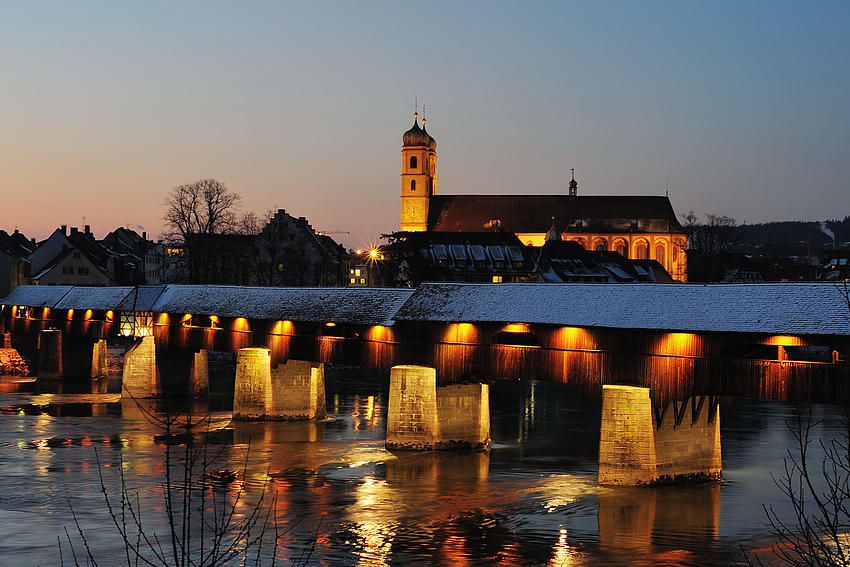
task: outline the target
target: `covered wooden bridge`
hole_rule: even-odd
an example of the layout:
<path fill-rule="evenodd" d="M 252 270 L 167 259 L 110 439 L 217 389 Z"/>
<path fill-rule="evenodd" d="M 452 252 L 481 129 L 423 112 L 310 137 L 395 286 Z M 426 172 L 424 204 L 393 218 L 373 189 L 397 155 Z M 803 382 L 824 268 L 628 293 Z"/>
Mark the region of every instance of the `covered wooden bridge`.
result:
<path fill-rule="evenodd" d="M 535 379 L 566 383 L 595 397 L 605 383 L 650 387 L 654 406 L 696 395 L 719 395 L 850 403 L 850 314 L 845 287 L 818 283 L 737 285 L 613 284 L 495 284 L 432 283 L 413 290 L 389 288 L 264 288 L 176 285 L 103 288 L 20 286 L 2 301 L 3 339 L 16 348 L 36 349 L 41 332 L 51 329 L 61 331 L 65 375 L 86 375 L 91 367 L 92 348 L 103 340 L 155 338 L 157 353 L 208 350 L 236 352 L 245 347 L 268 348 L 273 367 L 290 359 L 371 367 L 385 373 L 396 364 L 417 364 L 435 368 L 439 383 L 487 381 L 496 378 Z"/>

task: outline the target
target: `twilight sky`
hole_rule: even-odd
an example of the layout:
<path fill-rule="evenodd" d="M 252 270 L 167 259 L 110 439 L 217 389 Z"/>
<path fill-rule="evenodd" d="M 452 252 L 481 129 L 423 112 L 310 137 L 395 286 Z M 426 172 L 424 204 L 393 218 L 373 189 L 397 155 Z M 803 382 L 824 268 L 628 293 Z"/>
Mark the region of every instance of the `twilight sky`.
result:
<path fill-rule="evenodd" d="M 675 211 L 726 214 L 742 222 L 839 219 L 850 213 L 846 171 L 850 157 L 850 3 L 765 1 L 481 2 L 146 2 L 7 2 L 0 6 L 0 196 L 0 228 L 42 239 L 59 225 L 90 225 L 98 238 L 119 226 L 143 227 L 154 237 L 162 232 L 163 198 L 172 187 L 212 176 L 243 196 L 243 210 L 285 209 L 295 216 L 306 216 L 317 230 L 351 232 L 334 236 L 349 247 L 361 246 L 398 227 L 401 134 L 412 125 L 415 98 L 427 107 L 428 131 L 437 139 L 439 193 L 564 193 L 574 166 L 580 194 L 669 194 Z"/>

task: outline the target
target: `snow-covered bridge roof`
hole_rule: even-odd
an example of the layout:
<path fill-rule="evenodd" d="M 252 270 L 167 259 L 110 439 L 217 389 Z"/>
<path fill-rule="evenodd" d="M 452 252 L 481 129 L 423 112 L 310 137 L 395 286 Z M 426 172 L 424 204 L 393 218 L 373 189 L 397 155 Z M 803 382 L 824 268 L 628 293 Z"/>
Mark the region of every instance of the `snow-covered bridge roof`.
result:
<path fill-rule="evenodd" d="M 2 304 L 67 309 L 115 309 L 324 323 L 329 322 L 369 325 L 390 325 L 395 321 L 475 322 L 517 322 L 571 326 L 706 332 L 738 332 L 850 336 L 850 311 L 842 284 L 818 283 L 737 284 L 708 285 L 682 284 L 497 284 L 433 283 L 421 285 L 416 291 L 393 288 L 275 288 L 179 285 L 102 288 L 63 286 L 21 286 L 12 291 Z"/>
<path fill-rule="evenodd" d="M 182 313 L 275 320 L 284 320 L 326 323 L 331 322 L 370 325 L 393 325 L 393 315 L 412 294 L 412 290 L 393 288 L 315 288 L 293 287 L 279 288 L 259 287 L 209 286 L 168 285 L 155 303 L 153 310 L 157 312 Z"/>
<path fill-rule="evenodd" d="M 164 286 L 115 287 L 35 286 L 19 286 L 2 300 L 2 304 L 63 309 L 82 309 L 151 311 L 162 313 L 184 313 L 273 320 L 285 320 L 326 323 L 331 322 L 370 325 L 393 325 L 393 316 L 413 290 L 389 288 L 271 288 L 253 287 L 168 285 Z"/>
<path fill-rule="evenodd" d="M 574 326 L 716 332 L 744 332 L 782 334 L 821 334 L 850 335 L 850 312 L 842 284 L 816 283 L 736 284 L 702 285 L 688 284 L 497 284 L 432 283 L 421 285 L 395 316 L 396 320 L 455 322 L 518 322 Z"/>

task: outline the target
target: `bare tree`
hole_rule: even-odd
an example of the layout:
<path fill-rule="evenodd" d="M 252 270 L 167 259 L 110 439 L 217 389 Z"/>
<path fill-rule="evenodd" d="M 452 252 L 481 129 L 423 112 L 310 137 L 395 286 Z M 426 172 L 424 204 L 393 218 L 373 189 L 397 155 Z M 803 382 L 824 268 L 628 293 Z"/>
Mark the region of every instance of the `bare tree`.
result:
<path fill-rule="evenodd" d="M 772 548 L 773 554 L 785 564 L 797 567 L 850 566 L 850 479 L 850 422 L 846 413 L 842 425 L 842 432 L 838 439 L 819 442 L 824 456 L 819 462 L 811 463 L 810 450 L 813 444 L 813 428 L 818 425 L 808 407 L 797 411 L 787 425 L 795 440 L 795 447 L 788 451 L 783 474 L 774 480 L 792 506 L 793 514 L 788 520 L 771 507 L 765 507 L 769 527 L 776 541 Z M 745 554 L 746 565 L 764 565 L 761 556 L 751 552 Z"/>
<path fill-rule="evenodd" d="M 681 215 L 684 221 L 683 227 L 688 237 L 687 264 L 688 280 L 693 282 L 700 281 L 719 281 L 722 276 L 722 263 L 725 256 L 736 249 L 743 239 L 735 219 L 724 215 L 706 214 L 707 223 L 700 223 L 698 215 L 691 211 Z"/>
<path fill-rule="evenodd" d="M 166 223 L 165 239 L 175 245 L 182 247 L 183 253 L 180 258 L 185 264 L 190 284 L 210 283 L 215 267 L 217 249 L 220 245 L 220 236 L 234 231 L 236 220 L 236 213 L 242 198 L 228 189 L 225 184 L 213 179 L 203 179 L 190 184 L 174 187 L 163 201 L 166 211 L 163 219 Z"/>

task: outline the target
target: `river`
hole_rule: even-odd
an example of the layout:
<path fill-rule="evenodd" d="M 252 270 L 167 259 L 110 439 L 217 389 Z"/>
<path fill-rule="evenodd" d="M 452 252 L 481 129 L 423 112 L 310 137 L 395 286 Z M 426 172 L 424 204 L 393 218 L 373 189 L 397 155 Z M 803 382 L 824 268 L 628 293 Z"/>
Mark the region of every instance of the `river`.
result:
<path fill-rule="evenodd" d="M 737 399 L 720 407 L 724 482 L 651 488 L 608 488 L 596 486 L 600 405 L 558 383 L 502 381 L 491 385 L 492 448 L 485 452 L 388 453 L 384 448 L 388 379 L 336 369 L 328 372 L 327 393 L 329 420 L 319 423 L 231 423 L 226 400 L 213 399 L 206 444 L 223 456 L 208 472 L 245 489 L 245 502 L 256 501 L 266 485 L 266 498 L 276 495 L 278 524 L 283 530 L 280 564 L 384 566 L 418 565 L 639 566 L 662 565 L 704 566 L 733 565 L 741 547 L 768 548 L 772 541 L 762 505 L 772 506 L 785 518 L 791 507 L 770 477 L 782 474 L 786 451 L 794 442 L 785 424 L 793 416 L 794 404 Z M 68 529 L 81 565 L 81 546 L 71 508 L 100 566 L 122 565 L 121 544 L 101 494 L 101 476 L 114 504 L 121 489 L 119 470 L 144 511 L 146 529 L 163 533 L 162 499 L 163 457 L 166 447 L 179 452 L 183 445 L 166 443 L 134 403 L 109 392 L 116 384 L 89 384 L 52 386 L 6 377 L 0 383 L 0 565 L 38 566 L 72 564 L 64 529 Z M 841 428 L 842 408 L 814 405 L 817 437 L 836 438 Z M 247 475 L 241 477 L 247 451 Z"/>

